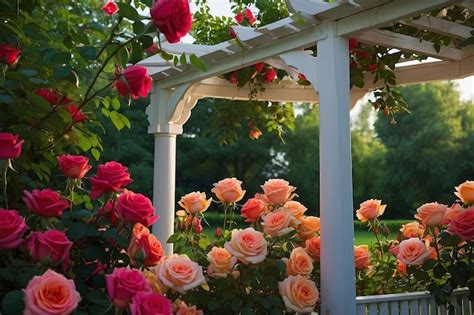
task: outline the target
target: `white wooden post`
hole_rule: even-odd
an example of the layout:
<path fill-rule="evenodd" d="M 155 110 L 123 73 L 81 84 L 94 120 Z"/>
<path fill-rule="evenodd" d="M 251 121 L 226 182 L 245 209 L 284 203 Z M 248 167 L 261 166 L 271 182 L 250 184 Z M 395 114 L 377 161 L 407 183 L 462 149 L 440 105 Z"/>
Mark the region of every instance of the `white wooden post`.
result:
<path fill-rule="evenodd" d="M 336 22 L 329 22 L 327 37 L 317 42 L 317 68 L 320 79 L 318 88 L 320 100 L 320 189 L 321 233 L 321 296 L 322 300 L 321 315 L 351 315 L 356 313 L 355 275 L 353 247 L 354 230 L 353 225 L 352 173 L 351 160 L 350 125 L 349 115 L 350 103 L 348 39 L 336 36 Z"/>
<path fill-rule="evenodd" d="M 176 197 L 175 195 L 176 173 L 176 136 L 182 133 L 182 127 L 189 117 L 191 109 L 195 106 L 197 99 L 192 97 L 189 90 L 190 84 L 179 86 L 173 89 L 160 89 L 154 85 L 151 97 L 151 103 L 147 109 L 147 114 L 150 125 L 147 133 L 154 134 L 155 138 L 154 163 L 153 184 L 153 203 L 156 214 L 160 216 L 157 222 L 153 225 L 152 230 L 153 233 L 161 242 L 167 255 L 172 254 L 173 250 L 172 244 L 165 243 L 174 232 L 174 224 Z"/>

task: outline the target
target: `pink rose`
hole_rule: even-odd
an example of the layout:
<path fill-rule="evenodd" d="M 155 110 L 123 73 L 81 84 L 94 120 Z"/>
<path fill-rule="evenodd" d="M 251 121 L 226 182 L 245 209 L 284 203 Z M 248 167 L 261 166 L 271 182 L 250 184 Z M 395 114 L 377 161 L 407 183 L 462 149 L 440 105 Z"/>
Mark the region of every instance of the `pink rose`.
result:
<path fill-rule="evenodd" d="M 111 161 L 97 166 L 97 172 L 95 176 L 88 178 L 92 186 L 90 195 L 92 199 L 96 199 L 106 192 L 121 192 L 124 187 L 132 183 L 132 181 L 128 172 L 128 168 L 119 163 L 114 161 Z"/>
<path fill-rule="evenodd" d="M 245 222 L 254 222 L 258 221 L 261 215 L 265 212 L 267 208 L 265 202 L 262 200 L 255 198 L 250 198 L 242 207 L 241 211 L 241 215 L 244 219 L 245 217 Z"/>
<path fill-rule="evenodd" d="M 158 220 L 159 216 L 155 215 L 155 210 L 150 199 L 145 196 L 141 194 L 126 190 L 118 196 L 117 201 L 117 212 L 122 219 L 128 222 L 133 223 L 140 223 L 147 227 L 153 224 Z"/>
<path fill-rule="evenodd" d="M 313 236 L 305 241 L 305 249 L 310 256 L 315 260 L 313 261 L 319 261 L 320 259 L 320 237 L 318 236 Z"/>
<path fill-rule="evenodd" d="M 208 268 L 208 276 L 215 278 L 223 278 L 227 277 L 228 273 L 230 273 L 237 262 L 237 258 L 233 257 L 225 248 L 213 247 L 207 255 L 207 259 L 210 264 Z"/>
<path fill-rule="evenodd" d="M 87 117 L 75 104 L 71 104 L 64 107 L 64 109 L 68 111 L 70 114 L 71 118 L 74 122 L 79 123 L 84 122 L 87 118 Z"/>
<path fill-rule="evenodd" d="M 139 97 L 147 97 L 150 92 L 152 84 L 152 78 L 148 74 L 147 68 L 140 66 L 136 65 L 132 65 L 125 69 L 119 79 L 115 82 L 115 86 L 121 96 L 131 95 L 133 99 L 137 99 Z"/>
<path fill-rule="evenodd" d="M 84 177 L 85 175 L 92 167 L 88 164 L 89 160 L 86 156 L 68 155 L 62 155 L 57 157 L 58 164 L 64 176 L 72 178 L 76 178 L 80 179 Z"/>
<path fill-rule="evenodd" d="M 396 247 L 390 249 L 390 252 L 395 255 L 398 260 L 407 265 L 421 265 L 427 260 L 433 257 L 434 249 L 429 247 L 421 240 L 417 238 L 409 238 L 411 239 L 404 240 Z"/>
<path fill-rule="evenodd" d="M 309 313 L 313 312 L 316 304 L 319 299 L 319 292 L 316 287 L 315 283 L 307 278 L 300 275 L 286 277 L 285 281 L 279 282 L 279 292 L 288 310 L 293 311 L 299 313 Z"/>
<path fill-rule="evenodd" d="M 289 200 L 293 198 L 292 194 L 296 189 L 296 187 L 290 186 L 288 182 L 284 180 L 280 179 L 271 179 L 267 181 L 260 187 L 263 189 L 265 198 L 267 202 L 273 205 L 281 205 L 285 203 Z"/>
<path fill-rule="evenodd" d="M 171 301 L 165 297 L 160 294 L 155 293 L 151 292 L 138 292 L 133 298 L 131 303 L 130 308 L 131 315 L 173 315 L 173 309 Z"/>
<path fill-rule="evenodd" d="M 299 202 L 295 201 L 289 201 L 284 204 L 284 208 L 286 208 L 290 210 L 293 214 L 295 218 L 301 218 L 307 210 L 307 208 Z"/>
<path fill-rule="evenodd" d="M 313 270 L 313 260 L 305 250 L 301 246 L 293 249 L 290 255 L 290 259 L 284 258 L 282 259 L 286 266 L 286 276 L 294 276 L 299 275 L 303 276 L 308 277 L 310 276 Z"/>
<path fill-rule="evenodd" d="M 454 203 L 451 207 L 447 208 L 447 210 L 444 218 L 442 224 L 445 225 L 449 225 L 452 220 L 459 212 L 464 210 L 460 204 L 456 203 Z"/>
<path fill-rule="evenodd" d="M 19 215 L 18 210 L 8 210 L 0 208 L 0 249 L 13 249 L 17 247 L 23 241 L 22 237 L 24 233 L 28 228 L 23 217 Z"/>
<path fill-rule="evenodd" d="M 243 183 L 235 178 L 227 178 L 213 184 L 214 188 L 211 190 L 221 202 L 226 203 L 234 203 L 242 199 L 246 191 L 242 190 L 241 183 Z"/>
<path fill-rule="evenodd" d="M 438 204 L 436 201 L 432 203 L 427 203 L 423 205 L 417 209 L 417 213 L 414 217 L 419 220 L 426 226 L 436 226 L 441 225 L 443 221 L 447 211 L 447 206 L 442 204 Z"/>
<path fill-rule="evenodd" d="M 24 140 L 20 140 L 19 136 L 17 135 L 12 134 L 8 133 L 0 133 L 0 159 L 16 159 L 21 153 Z"/>
<path fill-rule="evenodd" d="M 455 235 L 459 236 L 463 241 L 467 241 L 474 240 L 474 206 L 469 208 L 458 212 L 458 213 L 451 221 L 448 228 L 448 232 Z"/>
<path fill-rule="evenodd" d="M 369 268 L 370 260 L 369 249 L 367 245 L 362 245 L 358 246 L 354 246 L 354 250 L 355 268 L 359 270 L 367 269 Z"/>
<path fill-rule="evenodd" d="M 360 204 L 360 208 L 356 211 L 356 215 L 358 219 L 362 222 L 367 222 L 367 221 L 375 219 L 383 214 L 386 207 L 386 205 L 382 205 L 380 200 L 374 199 L 370 199 Z"/>
<path fill-rule="evenodd" d="M 17 48 L 7 44 L 0 44 L 0 62 L 3 62 L 10 66 L 12 66 L 16 64 L 20 58 L 21 50 Z"/>
<path fill-rule="evenodd" d="M 224 247 L 228 252 L 234 256 L 240 261 L 245 264 L 257 264 L 265 260 L 267 253 L 267 242 L 263 236 L 263 234 L 254 230 L 253 228 L 247 228 L 243 230 L 233 230 L 232 233 L 231 239 L 229 242 L 225 243 Z"/>
<path fill-rule="evenodd" d="M 119 10 L 118 5 L 112 0 L 108 0 L 103 6 L 102 8 L 103 12 L 107 14 L 108 15 L 112 16 L 116 14 Z"/>
<path fill-rule="evenodd" d="M 63 210 L 69 207 L 68 201 L 62 198 L 60 194 L 48 188 L 41 190 L 36 189 L 30 192 L 25 190 L 23 200 L 28 208 L 31 212 L 41 216 L 48 217 L 58 217 L 62 215 Z"/>
<path fill-rule="evenodd" d="M 111 298 L 114 305 L 121 308 L 127 307 L 131 302 L 134 296 L 140 292 L 151 292 L 151 289 L 145 277 L 139 270 L 126 268 L 115 268 L 113 272 L 105 276 L 107 292 Z"/>
<path fill-rule="evenodd" d="M 192 192 L 182 197 L 178 203 L 181 206 L 189 213 L 194 215 L 197 214 L 201 213 L 207 210 L 210 205 L 212 201 L 212 197 L 206 200 L 206 195 L 205 193 L 197 192 Z"/>
<path fill-rule="evenodd" d="M 467 181 L 454 188 L 456 189 L 455 195 L 464 203 L 470 203 L 474 202 L 474 181 Z"/>
<path fill-rule="evenodd" d="M 52 89 L 48 88 L 42 88 L 35 90 L 34 93 L 40 96 L 45 100 L 50 103 L 51 106 L 55 107 L 59 102 L 61 98 L 61 95 L 56 91 Z"/>
<path fill-rule="evenodd" d="M 203 311 L 201 310 L 197 310 L 196 306 L 188 306 L 185 302 L 181 301 L 179 301 L 178 305 L 178 309 L 176 313 L 176 315 L 204 315 Z"/>
<path fill-rule="evenodd" d="M 191 290 L 205 283 L 205 279 L 203 275 L 202 267 L 195 262 L 189 259 L 189 257 L 185 255 L 181 255 L 173 254 L 175 255 L 168 256 L 161 260 L 156 268 L 156 272 L 158 277 L 165 286 L 182 294 L 189 290 Z"/>
<path fill-rule="evenodd" d="M 29 282 L 24 292 L 25 309 L 23 315 L 65 315 L 70 314 L 77 308 L 81 298 L 75 287 L 74 281 L 66 278 L 62 275 L 48 269 L 42 276 L 34 276 Z"/>
<path fill-rule="evenodd" d="M 169 43 L 176 43 L 191 30 L 192 22 L 192 17 L 188 0 L 156 0 L 151 9 L 151 17 L 154 24 L 159 30 L 160 32 L 164 34 Z"/>
<path fill-rule="evenodd" d="M 294 228 L 290 226 L 295 220 L 293 215 L 288 209 L 284 208 L 280 208 L 274 212 L 270 212 L 264 215 L 262 224 L 264 232 L 272 237 L 276 237 L 285 235 L 294 230 Z"/>
<path fill-rule="evenodd" d="M 64 231 L 53 230 L 49 230 L 44 232 L 34 232 L 26 239 L 26 251 L 35 261 L 42 262 L 48 262 L 51 265 L 63 264 L 63 270 L 65 270 L 69 267 L 70 259 L 70 251 L 73 244 L 67 237 Z"/>
<path fill-rule="evenodd" d="M 145 51 L 148 55 L 153 55 L 159 52 L 160 50 L 157 43 L 153 43 L 150 47 L 146 48 Z"/>

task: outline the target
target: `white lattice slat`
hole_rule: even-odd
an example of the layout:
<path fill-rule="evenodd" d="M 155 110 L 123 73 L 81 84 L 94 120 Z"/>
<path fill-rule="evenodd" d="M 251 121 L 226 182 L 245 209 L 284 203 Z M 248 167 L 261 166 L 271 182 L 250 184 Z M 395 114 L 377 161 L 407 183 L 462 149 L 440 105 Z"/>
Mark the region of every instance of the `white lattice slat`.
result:
<path fill-rule="evenodd" d="M 253 47 L 258 46 L 263 43 L 265 43 L 273 39 L 271 36 L 257 29 L 252 28 L 248 27 L 236 26 L 232 26 L 232 30 L 233 30 L 238 40 L 245 45 Z"/>
<path fill-rule="evenodd" d="M 370 304 L 368 308 L 368 315 L 378 315 L 378 309 L 377 304 L 373 303 L 374 304 Z"/>
<path fill-rule="evenodd" d="M 434 299 L 430 299 L 429 307 L 430 309 L 430 313 L 428 314 L 433 315 L 437 315 L 438 309 L 438 308 Z"/>
<path fill-rule="evenodd" d="M 390 314 L 393 315 L 399 315 L 399 305 L 398 301 L 393 301 L 389 302 L 390 304 Z"/>
<path fill-rule="evenodd" d="M 451 303 L 455 310 L 455 313 L 456 315 L 461 314 L 462 307 L 461 302 L 462 304 L 461 299 L 460 299 L 456 296 L 453 295 L 450 299 L 450 303 Z"/>
<path fill-rule="evenodd" d="M 359 304 L 358 306 L 357 304 L 356 312 L 357 310 L 357 315 L 367 315 L 366 312 L 366 305 L 364 304 Z"/>
<path fill-rule="evenodd" d="M 409 303 L 410 315 L 419 315 L 419 300 L 411 300 Z"/>
<path fill-rule="evenodd" d="M 390 314 L 389 310 L 389 306 L 388 302 L 383 302 L 379 303 L 379 315 L 388 315 Z"/>
<path fill-rule="evenodd" d="M 419 303 L 420 309 L 420 315 L 429 315 L 429 312 L 428 303 L 427 299 L 420 299 Z"/>
<path fill-rule="evenodd" d="M 463 313 L 466 314 L 471 314 L 473 310 L 471 310 L 471 303 L 467 295 L 463 295 L 465 296 L 462 296 L 462 301 Z"/>
<path fill-rule="evenodd" d="M 445 306 L 439 306 L 438 309 L 438 313 L 436 314 L 441 315 L 447 315 L 447 311 Z"/>
<path fill-rule="evenodd" d="M 461 25 L 457 23 L 430 16 L 423 16 L 417 19 L 412 19 L 404 21 L 401 21 L 402 23 L 422 29 L 430 31 L 447 36 L 463 40 L 471 37 L 471 32 L 473 29 L 469 27 Z"/>
<path fill-rule="evenodd" d="M 409 306 L 409 302 L 407 301 L 401 301 L 400 304 L 400 315 L 410 315 Z"/>

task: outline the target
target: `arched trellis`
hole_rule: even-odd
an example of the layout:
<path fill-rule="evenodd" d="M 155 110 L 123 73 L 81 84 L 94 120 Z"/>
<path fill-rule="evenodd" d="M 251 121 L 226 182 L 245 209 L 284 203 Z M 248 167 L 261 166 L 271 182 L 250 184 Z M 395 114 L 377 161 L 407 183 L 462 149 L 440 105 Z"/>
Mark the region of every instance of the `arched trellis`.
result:
<path fill-rule="evenodd" d="M 198 99 L 208 97 L 238 99 L 248 99 L 249 90 L 239 88 L 216 76 L 271 58 L 277 58 L 306 76 L 313 85 L 301 86 L 289 81 L 285 81 L 265 86 L 265 91 L 256 96 L 255 100 L 298 102 L 318 102 L 320 106 L 320 206 L 322 247 L 321 252 L 321 291 L 323 296 L 321 314 L 356 314 L 353 250 L 353 228 L 352 179 L 349 110 L 366 93 L 378 87 L 369 74 L 362 89 L 349 90 L 349 60 L 347 37 L 352 36 L 366 43 L 414 52 L 439 59 L 442 61 L 400 67 L 395 70 L 399 84 L 462 78 L 474 74 L 474 50 L 471 46 L 463 49 L 445 46 L 436 51 L 432 43 L 378 28 L 400 22 L 416 27 L 459 39 L 470 38 L 472 29 L 468 27 L 434 17 L 410 18 L 425 12 L 459 3 L 474 12 L 474 1 L 436 0 L 359 0 L 330 3 L 314 0 L 286 0 L 290 11 L 300 13 L 257 29 L 238 27 L 232 28 L 241 43 L 231 40 L 213 46 L 163 43 L 161 48 L 170 53 L 199 55 L 209 66 L 208 72 L 202 72 L 188 65 L 175 66 L 155 55 L 140 62 L 147 67 L 154 80 L 151 104 L 148 109 L 149 133 L 155 134 L 154 191 L 154 205 L 161 218 L 153 227 L 153 231 L 161 240 L 165 240 L 173 233 L 175 204 L 176 136 L 182 133 L 182 129 Z M 318 53 L 316 57 L 305 54 L 303 49 L 316 45 Z M 168 244 L 165 249 L 169 252 L 173 249 Z"/>

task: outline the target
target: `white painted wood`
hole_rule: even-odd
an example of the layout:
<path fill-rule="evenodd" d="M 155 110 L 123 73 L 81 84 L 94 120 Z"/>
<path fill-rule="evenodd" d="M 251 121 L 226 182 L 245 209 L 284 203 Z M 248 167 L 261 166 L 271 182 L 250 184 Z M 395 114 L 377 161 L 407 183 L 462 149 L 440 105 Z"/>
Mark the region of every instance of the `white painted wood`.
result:
<path fill-rule="evenodd" d="M 433 57 L 448 60 L 454 60 L 459 61 L 462 57 L 462 53 L 460 49 L 446 46 L 442 46 L 438 53 L 431 42 L 421 40 L 418 38 L 384 30 L 370 30 L 357 34 L 356 37 L 362 42 L 373 45 L 380 45 L 386 47 L 397 48 L 403 50 L 414 52 Z"/>
<path fill-rule="evenodd" d="M 356 315 L 367 315 L 366 310 L 366 305 L 364 304 L 358 304 L 356 308 Z"/>
<path fill-rule="evenodd" d="M 401 301 L 400 304 L 400 315 L 410 315 L 409 308 L 409 302 L 405 300 L 406 301 Z"/>
<path fill-rule="evenodd" d="M 456 315 L 461 314 L 462 306 L 462 300 L 458 298 L 459 297 L 453 295 L 450 299 L 450 303 L 451 303 L 455 310 L 455 313 Z"/>
<path fill-rule="evenodd" d="M 462 6 L 468 9 L 472 12 L 474 12 L 474 1 L 472 0 L 466 0 L 461 3 Z"/>
<path fill-rule="evenodd" d="M 420 0 L 416 1 L 391 1 L 383 5 L 381 5 L 371 9 L 365 10 L 337 21 L 337 35 L 348 36 L 360 31 L 378 27 L 387 23 L 394 22 L 406 17 L 415 16 L 421 13 L 429 12 L 437 8 L 449 6 L 450 5 L 459 2 L 455 0 Z"/>
<path fill-rule="evenodd" d="M 465 26 L 461 25 L 457 23 L 430 16 L 423 16 L 416 19 L 410 19 L 402 21 L 401 22 L 407 25 L 413 26 L 421 29 L 433 32 L 458 39 L 464 40 L 472 36 L 471 34 L 472 28 Z"/>
<path fill-rule="evenodd" d="M 430 311 L 430 315 L 437 315 L 438 313 L 438 308 L 434 299 L 430 299 L 430 303 L 429 305 Z"/>
<path fill-rule="evenodd" d="M 390 309 L 390 315 L 399 315 L 399 305 L 398 301 L 391 301 L 390 303 L 389 301 Z"/>
<path fill-rule="evenodd" d="M 321 314 L 356 314 L 355 277 L 353 251 L 354 228 L 353 223 L 352 179 L 349 107 L 349 68 L 348 43 L 347 39 L 335 36 L 336 30 L 336 24 L 332 21 L 328 25 L 328 37 L 318 42 L 318 58 L 317 67 L 318 73 L 325 73 L 325 79 L 319 81 L 320 101 L 320 189 L 321 237 L 325 240 L 321 245 L 321 291 L 324 295 L 321 306 Z"/>
<path fill-rule="evenodd" d="M 338 7 L 342 4 L 336 3 L 332 3 L 324 2 L 317 0 L 285 0 L 288 10 L 293 13 L 298 12 L 314 15 Z"/>
<path fill-rule="evenodd" d="M 299 72 L 304 74 L 308 81 L 312 83 L 313 87 L 318 87 L 318 75 L 317 70 L 315 66 L 316 62 L 316 57 L 312 56 L 301 50 L 293 51 L 285 53 L 280 55 L 280 57 L 287 65 L 292 66 L 299 70 Z"/>
<path fill-rule="evenodd" d="M 418 299 L 414 299 L 409 302 L 410 314 L 411 315 L 419 315 L 419 301 Z"/>
<path fill-rule="evenodd" d="M 438 307 L 438 311 L 437 315 L 447 315 L 447 311 L 445 306 L 443 305 L 444 306 L 440 306 Z"/>
<path fill-rule="evenodd" d="M 428 299 L 423 298 L 419 300 L 420 312 L 421 315 L 429 315 Z"/>
<path fill-rule="evenodd" d="M 378 305 L 374 303 L 375 304 L 370 304 L 368 308 L 368 315 L 378 315 Z"/>
<path fill-rule="evenodd" d="M 379 314 L 382 315 L 388 315 L 390 314 L 389 307 L 389 303 L 387 302 L 383 302 L 378 304 L 379 308 Z"/>
<path fill-rule="evenodd" d="M 463 314 L 472 314 L 472 311 L 474 310 L 471 310 L 470 303 L 469 299 L 467 295 L 463 295 L 461 299 L 462 303 Z"/>

